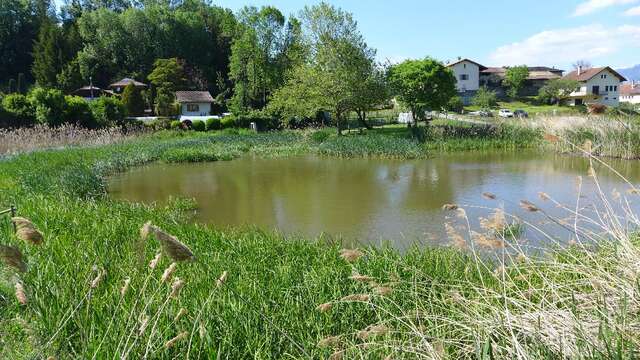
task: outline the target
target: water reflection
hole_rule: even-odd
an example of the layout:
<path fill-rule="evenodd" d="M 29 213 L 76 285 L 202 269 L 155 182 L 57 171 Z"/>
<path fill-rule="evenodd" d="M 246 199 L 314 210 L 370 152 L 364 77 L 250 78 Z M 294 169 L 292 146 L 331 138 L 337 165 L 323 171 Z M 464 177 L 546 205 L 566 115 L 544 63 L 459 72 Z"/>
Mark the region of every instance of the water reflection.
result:
<path fill-rule="evenodd" d="M 537 200 L 538 192 L 545 191 L 561 202 L 572 203 L 576 200 L 576 176 L 586 176 L 589 165 L 584 158 L 530 153 L 466 153 L 412 161 L 354 159 L 350 160 L 309 157 L 278 159 L 261 159 L 245 158 L 232 161 L 202 164 L 152 165 L 134 170 L 110 179 L 109 190 L 113 197 L 145 202 L 166 201 L 170 196 L 194 197 L 199 205 L 197 221 L 225 226 L 250 224 L 269 229 L 275 228 L 284 232 L 315 236 L 323 232 L 357 242 L 374 243 L 389 239 L 396 247 L 403 248 L 414 242 L 445 243 L 444 224 L 447 219 L 440 207 L 445 203 L 474 205 L 467 210 L 475 227 L 478 216 L 487 216 L 487 210 L 472 208 L 503 206 L 506 210 L 533 222 L 541 221 L 530 217 L 540 215 L 523 213 L 517 204 L 520 199 Z M 623 192 L 629 187 L 611 172 L 600 166 L 595 167 L 605 192 L 616 188 Z M 640 168 L 633 161 L 614 161 L 612 165 L 632 181 L 640 180 Z M 593 184 L 585 179 L 583 204 L 593 200 Z M 496 193 L 500 200 L 491 202 L 479 196 L 486 191 Z M 547 212 L 560 217 L 565 215 L 551 205 Z M 536 241 L 536 234 L 527 234 L 531 241 Z"/>

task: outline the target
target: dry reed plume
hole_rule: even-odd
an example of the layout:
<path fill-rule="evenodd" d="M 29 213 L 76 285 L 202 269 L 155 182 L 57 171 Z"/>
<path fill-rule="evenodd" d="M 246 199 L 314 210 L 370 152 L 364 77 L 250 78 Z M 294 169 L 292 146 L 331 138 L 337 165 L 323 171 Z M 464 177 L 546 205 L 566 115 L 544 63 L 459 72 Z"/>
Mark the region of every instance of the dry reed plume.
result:
<path fill-rule="evenodd" d="M 24 260 L 24 256 L 18 248 L 11 246 L 0 245 L 0 260 L 8 266 L 12 267 L 21 272 L 27 272 L 27 265 Z"/>
<path fill-rule="evenodd" d="M 34 245 L 41 245 L 44 239 L 42 233 L 36 228 L 35 224 L 28 219 L 21 217 L 14 217 L 10 220 L 15 224 L 16 228 L 16 236 L 20 239 Z"/>
<path fill-rule="evenodd" d="M 188 336 L 188 332 L 185 331 L 180 333 L 176 336 L 165 343 L 165 348 L 167 349 L 171 348 L 177 344 L 179 342 L 187 338 Z"/>
<path fill-rule="evenodd" d="M 21 282 L 17 281 L 15 284 L 15 294 L 16 298 L 21 305 L 27 305 L 27 298 L 24 287 L 23 286 Z"/>
<path fill-rule="evenodd" d="M 344 249 L 340 250 L 340 257 L 346 261 L 351 263 L 356 261 L 364 255 L 365 254 L 361 251 L 357 249 Z"/>
<path fill-rule="evenodd" d="M 153 234 L 159 242 L 164 252 L 172 259 L 177 262 L 186 261 L 191 261 L 195 259 L 193 252 L 183 243 L 174 236 L 153 225 L 149 221 L 140 228 L 140 238 L 142 243 L 144 244 L 148 238 L 150 234 Z"/>

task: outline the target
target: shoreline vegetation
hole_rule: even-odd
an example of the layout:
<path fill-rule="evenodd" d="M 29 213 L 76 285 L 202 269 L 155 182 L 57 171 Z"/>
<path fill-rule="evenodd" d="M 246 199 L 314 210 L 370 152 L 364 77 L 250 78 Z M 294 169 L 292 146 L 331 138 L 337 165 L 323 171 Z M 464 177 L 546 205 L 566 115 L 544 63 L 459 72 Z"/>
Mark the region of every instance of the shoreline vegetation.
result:
<path fill-rule="evenodd" d="M 544 206 L 564 206 L 577 238 L 565 244 L 552 242 L 544 257 L 528 257 L 515 240 L 519 225 L 538 230 L 539 224 L 519 224 L 499 209 L 499 194 L 477 194 L 497 202 L 478 229 L 471 229 L 463 205 L 449 204 L 442 209 L 452 214 L 452 222 L 446 225 L 452 247 L 411 249 L 405 255 L 389 248 L 342 249 L 341 244 L 325 240 L 288 237 L 254 228 L 221 229 L 186 222 L 185 213 L 195 204 L 178 198 L 162 208 L 111 200 L 105 192 L 104 177 L 151 161 L 190 162 L 229 160 L 242 156 L 291 156 L 316 151 L 323 156 L 409 158 L 428 156 L 434 151 L 536 148 L 542 143 L 551 150 L 568 151 L 559 136 L 573 135 L 567 140 L 580 145 L 578 152 L 595 160 L 596 152 L 637 156 L 632 149 L 634 136 L 608 144 L 616 130 L 593 133 L 569 130 L 542 124 L 529 128 L 501 125 L 486 135 L 470 125 L 454 126 L 448 120 L 437 124 L 423 144 L 412 139 L 405 127 L 395 126 L 337 137 L 332 129 L 262 133 L 234 130 L 209 133 L 163 131 L 101 144 L 19 154 L 0 160 L 0 205 L 17 205 L 19 232 L 15 233 L 8 218 L 0 218 L 1 255 L 0 280 L 0 358 L 90 358 L 107 354 L 128 358 L 248 358 L 461 358 L 539 358 L 576 357 L 611 358 L 631 356 L 639 349 L 637 280 L 640 274 L 638 241 L 630 231 L 639 225 L 625 202 L 640 193 L 631 183 L 624 193 L 599 195 L 608 202 L 600 217 L 571 205 L 559 204 L 547 195 L 521 202 L 521 207 L 545 219 Z M 575 197 L 579 200 L 582 181 L 597 181 L 597 174 L 590 169 L 578 183 Z M 42 243 L 32 242 L 36 233 L 42 234 Z M 599 233 L 582 229 L 586 222 Z M 623 208 L 624 220 L 612 208 Z"/>

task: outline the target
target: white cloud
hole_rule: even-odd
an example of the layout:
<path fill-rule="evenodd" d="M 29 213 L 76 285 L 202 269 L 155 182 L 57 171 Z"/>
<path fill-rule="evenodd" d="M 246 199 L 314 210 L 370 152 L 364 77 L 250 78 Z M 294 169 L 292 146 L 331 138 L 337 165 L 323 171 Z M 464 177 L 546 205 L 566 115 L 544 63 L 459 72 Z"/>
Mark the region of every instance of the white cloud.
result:
<path fill-rule="evenodd" d="M 558 65 L 567 64 L 579 59 L 593 60 L 618 53 L 621 49 L 640 48 L 640 26 L 628 25 L 608 28 L 601 25 L 591 25 L 581 27 L 543 31 L 522 41 L 509 44 L 498 48 L 490 54 L 490 60 L 496 65 L 518 65 L 522 64 L 535 65 Z"/>
<path fill-rule="evenodd" d="M 574 12 L 573 16 L 581 16 L 585 15 L 590 14 L 599 10 L 607 8 L 612 6 L 630 4 L 638 2 L 640 0 L 588 0 L 578 5 Z"/>
<path fill-rule="evenodd" d="M 624 14 L 627 16 L 640 16 L 640 6 L 638 6 L 627 10 Z"/>

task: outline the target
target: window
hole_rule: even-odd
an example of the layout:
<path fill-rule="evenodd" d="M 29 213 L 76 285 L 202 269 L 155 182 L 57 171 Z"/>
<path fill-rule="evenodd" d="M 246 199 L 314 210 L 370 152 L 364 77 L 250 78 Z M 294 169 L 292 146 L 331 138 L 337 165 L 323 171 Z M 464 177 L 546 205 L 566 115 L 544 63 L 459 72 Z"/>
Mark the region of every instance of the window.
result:
<path fill-rule="evenodd" d="M 605 92 L 608 92 L 609 90 L 609 86 L 605 86 Z"/>
<path fill-rule="evenodd" d="M 618 86 L 613 86 L 613 91 L 618 91 Z"/>
<path fill-rule="evenodd" d="M 463 64 L 463 66 L 466 70 L 466 64 Z"/>
<path fill-rule="evenodd" d="M 469 79 L 469 75 L 467 74 L 461 74 L 460 76 L 460 80 L 467 80 Z"/>
<path fill-rule="evenodd" d="M 605 74 L 601 74 L 601 79 L 606 79 L 607 77 L 607 75 Z"/>
<path fill-rule="evenodd" d="M 187 111 L 191 112 L 195 112 L 199 111 L 199 105 L 197 104 L 187 104 Z"/>

